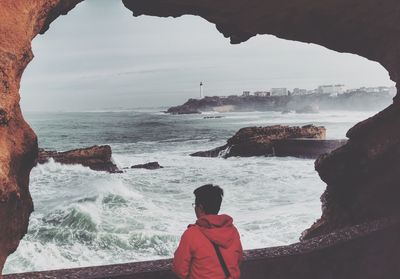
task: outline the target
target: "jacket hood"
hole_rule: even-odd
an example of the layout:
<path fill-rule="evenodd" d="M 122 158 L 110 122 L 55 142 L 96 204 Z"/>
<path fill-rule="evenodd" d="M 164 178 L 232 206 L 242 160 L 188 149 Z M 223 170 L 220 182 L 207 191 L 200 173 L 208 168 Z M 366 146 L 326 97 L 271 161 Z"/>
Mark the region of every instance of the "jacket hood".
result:
<path fill-rule="evenodd" d="M 204 235 L 212 242 L 224 248 L 228 248 L 232 244 L 236 234 L 236 229 L 233 224 L 233 219 L 229 215 L 223 214 L 221 215 L 205 215 L 200 218 L 196 221 L 196 224 Z"/>

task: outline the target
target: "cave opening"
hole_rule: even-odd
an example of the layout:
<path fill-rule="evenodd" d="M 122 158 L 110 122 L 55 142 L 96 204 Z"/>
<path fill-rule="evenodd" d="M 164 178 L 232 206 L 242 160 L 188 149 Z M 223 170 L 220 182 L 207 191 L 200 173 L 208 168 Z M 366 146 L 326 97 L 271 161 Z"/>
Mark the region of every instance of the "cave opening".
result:
<path fill-rule="evenodd" d="M 82 248 L 72 244 L 86 245 L 87 253 L 77 265 L 73 264 L 68 266 L 51 263 L 51 268 L 61 268 L 85 265 L 110 264 L 110 258 L 115 258 L 116 254 L 106 255 L 103 251 L 111 250 L 109 244 L 119 255 L 123 249 L 131 255 L 138 247 L 140 252 L 132 258 L 118 259 L 118 262 L 169 257 L 177 242 L 178 233 L 184 229 L 184 225 L 162 222 L 149 225 L 137 220 L 152 218 L 142 212 L 158 213 L 165 221 L 172 214 L 164 209 L 173 205 L 176 199 L 188 200 L 188 206 L 192 201 L 192 188 L 196 185 L 209 182 L 210 176 L 228 192 L 222 209 L 228 213 L 238 207 L 251 205 L 247 212 L 235 211 L 239 231 L 250 232 L 245 248 L 259 248 L 294 242 L 293 235 L 297 236 L 321 215 L 320 210 L 307 220 L 301 213 L 301 209 L 308 210 L 311 205 L 319 209 L 320 205 L 319 198 L 325 187 L 313 169 L 313 161 L 309 160 L 269 158 L 265 160 L 259 159 L 220 160 L 216 166 L 208 159 L 203 161 L 203 166 L 199 167 L 195 159 L 190 162 L 182 160 L 173 148 L 182 147 L 182 140 L 191 141 L 189 145 L 177 151 L 185 155 L 194 148 L 199 148 L 199 143 L 206 147 L 217 145 L 231 133 L 244 126 L 276 124 L 276 120 L 272 118 L 263 119 L 260 112 L 250 113 L 242 119 L 243 114 L 230 113 L 222 122 L 229 119 L 228 124 L 219 124 L 211 129 L 204 124 L 203 117 L 195 116 L 185 117 L 180 133 L 186 132 L 189 126 L 198 125 L 190 138 L 180 138 L 176 135 L 165 138 L 158 138 L 156 142 L 168 143 L 169 147 L 156 155 L 152 153 L 150 138 L 136 138 L 135 133 L 141 132 L 150 137 L 154 135 L 155 129 L 160 129 L 165 134 L 176 128 L 177 117 L 171 116 L 167 122 L 160 121 L 161 116 L 153 111 L 150 119 L 146 119 L 147 108 L 136 108 L 131 110 L 118 104 L 133 102 L 129 97 L 136 94 L 127 91 L 129 83 L 124 85 L 124 92 L 117 96 L 122 98 L 111 109 L 97 106 L 92 108 L 84 107 L 73 107 L 79 118 L 86 121 L 79 121 L 70 113 L 59 107 L 51 116 L 36 112 L 31 112 L 32 120 L 31 124 L 39 136 L 39 145 L 49 148 L 65 150 L 95 144 L 107 144 L 111 141 L 115 159 L 122 168 L 127 167 L 139 160 L 163 160 L 166 156 L 170 156 L 166 175 L 168 187 L 162 191 L 158 188 L 160 181 L 157 173 L 149 175 L 145 172 L 126 177 L 115 175 L 110 179 L 110 175 L 94 173 L 80 167 L 67 167 L 52 163 L 36 168 L 33 172 L 31 185 L 37 185 L 32 188 L 36 209 L 31 218 L 31 228 L 24 240 L 20 244 L 26 257 L 37 257 L 37 251 L 46 251 L 43 260 L 50 255 L 57 255 L 64 259 L 71 259 L 78 256 Z M 55 101 L 67 106 L 78 103 L 88 103 L 97 100 L 98 91 L 105 86 L 108 91 L 117 90 L 116 83 L 110 83 L 106 76 L 115 74 L 114 71 L 101 71 L 88 76 L 83 83 L 90 87 L 95 83 L 103 84 L 84 95 L 74 87 L 67 89 L 75 94 L 71 99 L 54 95 Z M 351 121 L 343 120 L 343 115 L 336 115 L 331 113 L 327 116 L 297 119 L 288 117 L 282 124 L 307 124 L 311 122 L 328 125 L 328 131 L 333 130 L 333 137 L 346 131 L 357 122 L 367 118 L 372 112 L 355 114 Z M 156 91 L 164 90 L 165 82 L 171 78 L 171 69 L 146 65 L 140 70 L 128 68 L 118 72 L 119 77 L 134 74 L 142 77 L 152 72 L 161 72 L 166 75 Z M 275 208 L 264 207 L 267 199 L 271 203 L 291 204 L 289 197 L 296 194 L 291 186 L 306 195 L 301 205 L 286 211 L 279 211 Z M 237 82 L 248 78 L 247 82 L 257 83 L 251 90 L 259 90 L 267 81 L 260 78 L 253 79 L 247 75 L 242 79 L 236 79 L 234 84 L 223 95 L 229 92 L 240 92 L 242 86 Z M 213 67 L 205 63 L 202 73 L 192 73 L 191 82 L 183 85 L 180 98 L 187 98 L 186 91 L 198 92 L 188 88 L 198 83 L 198 79 Z M 40 185 L 54 183 L 54 175 L 62 175 L 57 178 L 58 188 L 46 188 L 47 195 L 60 194 L 56 199 L 44 197 L 42 206 L 35 198 L 42 195 Z M 298 210 L 298 222 L 289 242 L 274 238 L 279 235 L 285 237 L 283 232 L 295 224 L 292 218 L 294 210 Z M 243 198 L 243 186 L 257 180 L 257 191 L 245 199 L 238 202 L 239 198 Z M 271 199 L 271 193 L 259 194 L 266 179 L 278 186 L 273 192 L 277 195 Z M 239 169 L 243 171 L 232 181 L 228 182 L 217 175 Z M 24 94 L 24 83 L 22 89 L 22 105 L 26 118 L 29 122 L 29 110 L 23 107 L 31 101 L 28 92 Z M 133 124 L 142 126 L 142 130 L 135 130 L 127 136 L 122 129 L 131 129 L 133 117 L 144 117 Z M 207 88 L 213 87 L 220 91 L 228 86 L 221 81 L 210 79 Z M 274 237 L 267 235 L 257 245 L 251 246 L 251 242 L 264 231 L 275 232 Z M 87 185 L 87 181 L 77 182 L 76 178 L 81 175 L 89 178 L 91 185 L 79 193 L 78 188 L 66 188 L 74 185 L 80 188 Z M 269 168 L 277 173 L 269 177 L 262 176 L 254 170 L 259 168 Z M 309 195 L 306 189 L 302 189 L 297 186 L 315 183 L 320 183 L 315 185 L 318 190 Z M 191 212 L 175 216 L 185 224 L 192 222 Z M 252 220 L 249 216 L 259 216 L 268 211 L 268 222 L 264 223 L 259 220 Z M 36 81 L 39 89 L 52 76 L 49 72 L 45 79 L 41 81 L 33 77 L 32 86 Z M 149 92 L 143 95 L 151 95 L 150 100 L 173 94 L 175 90 L 167 89 L 167 94 L 153 95 Z M 43 102 L 48 102 L 53 97 L 46 95 L 34 110 L 43 111 Z M 64 86 L 61 80 L 47 92 L 58 90 Z M 141 190 L 137 192 L 128 187 L 133 181 L 137 181 L 136 187 Z M 273 77 L 267 83 L 276 82 L 276 87 L 281 86 L 282 82 Z M 254 58 L 242 68 L 247 69 L 258 60 Z M 279 41 L 277 48 L 294 48 Z M 142 80 L 143 84 L 152 84 L 150 75 Z M 152 201 L 154 194 L 166 195 L 157 201 Z M 301 66 L 294 70 L 290 66 L 292 76 L 301 71 Z M 115 101 L 115 95 L 109 99 L 105 96 L 105 101 L 109 104 Z M 59 198 L 65 199 L 65 207 L 60 209 Z M 90 134 L 89 130 L 98 124 L 100 129 Z M 73 76 L 66 82 L 75 84 L 77 76 Z M 200 135 L 212 132 L 212 137 L 207 139 Z M 132 223 L 133 227 L 117 226 L 128 222 Z M 308 171 L 301 174 L 295 164 Z M 284 229 L 280 231 L 273 226 L 280 223 Z M 164 233 L 146 236 L 147 231 Z M 185 185 L 186 189 L 181 193 L 178 184 Z M 143 181 L 142 176 L 151 176 L 150 181 Z M 232 127 L 226 128 L 218 126 L 234 123 Z M 14 266 L 17 260 L 13 256 L 9 258 Z M 238 60 L 228 66 L 234 75 L 233 66 Z M 50 214 L 45 213 L 46 208 L 54 208 Z M 327 79 L 319 78 L 316 82 L 325 83 Z M 123 155 L 128 150 L 132 157 L 128 158 Z M 138 231 L 131 239 L 131 233 L 134 228 Z M 137 148 L 147 151 L 137 155 Z M 237 197 L 229 193 L 230 189 L 235 190 Z M 268 67 L 278 67 L 276 63 L 270 63 Z M 326 120 L 333 115 L 337 121 Z M 28 243 L 31 236 L 38 237 L 33 241 Z M 48 122 L 55 115 L 56 122 Z M 177 181 L 177 174 L 185 178 Z M 180 212 L 183 208 L 175 208 L 174 212 Z M 56 226 L 64 226 L 62 230 L 57 230 Z M 58 247 L 63 247 L 66 251 L 58 251 Z M 171 232 L 167 230 L 172 227 L 177 231 Z M 58 139 L 53 135 L 59 130 Z M 6 266 L 5 272 L 13 271 Z M 184 169 L 188 164 L 193 164 L 190 168 Z M 388 82 L 387 73 L 382 72 Z M 255 39 L 243 45 L 250 45 Z M 351 71 L 343 74 L 349 77 Z M 56 30 L 58 26 L 53 26 L 51 30 Z M 333 68 L 340 67 L 338 62 Z M 100 130 L 107 133 L 98 134 Z M 165 102 L 172 100 L 166 97 Z M 91 136 L 90 142 L 85 140 Z M 225 129 L 223 134 L 219 129 Z M 101 254 L 96 259 L 95 254 Z M 58 145 L 51 144 L 56 141 Z M 267 239 L 272 239 L 270 244 Z M 89 254 L 92 249 L 94 254 Z M 47 106 L 54 104 L 49 102 Z"/>

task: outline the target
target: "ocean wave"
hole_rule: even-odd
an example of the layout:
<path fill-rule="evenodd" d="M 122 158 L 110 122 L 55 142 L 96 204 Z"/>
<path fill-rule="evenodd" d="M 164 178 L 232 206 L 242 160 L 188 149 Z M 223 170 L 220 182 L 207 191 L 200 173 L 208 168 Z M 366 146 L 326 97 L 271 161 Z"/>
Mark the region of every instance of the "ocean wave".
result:
<path fill-rule="evenodd" d="M 60 172 L 68 172 L 70 171 L 75 172 L 79 172 L 83 173 L 92 172 L 92 170 L 88 167 L 83 166 L 80 164 L 63 164 L 56 162 L 55 162 L 53 158 L 50 158 L 47 163 L 41 164 L 36 165 L 38 166 L 33 167 L 38 170 L 40 173 L 45 175 Z"/>
<path fill-rule="evenodd" d="M 136 128 L 140 128 L 138 127 L 144 128 L 142 127 L 149 128 L 166 127 L 171 127 L 172 125 L 173 124 L 157 121 L 147 121 L 143 122 L 140 122 L 135 125 Z"/>

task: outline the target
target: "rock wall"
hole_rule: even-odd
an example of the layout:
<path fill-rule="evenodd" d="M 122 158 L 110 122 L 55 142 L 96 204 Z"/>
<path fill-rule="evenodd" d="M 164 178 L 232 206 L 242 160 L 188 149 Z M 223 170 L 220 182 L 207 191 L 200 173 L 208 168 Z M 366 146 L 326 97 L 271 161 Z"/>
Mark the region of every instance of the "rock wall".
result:
<path fill-rule="evenodd" d="M 400 39 L 399 20 L 400 2 L 396 0 L 379 1 L 375 0 L 282 0 L 278 1 L 264 0 L 123 0 L 124 5 L 136 15 L 177 16 L 188 14 L 198 15 L 215 24 L 218 30 L 235 43 L 240 43 L 258 34 L 272 34 L 281 38 L 318 44 L 340 52 L 354 53 L 380 63 L 388 70 L 391 78 L 397 82 L 400 78 Z M 24 120 L 19 105 L 19 89 L 22 73 L 32 58 L 31 41 L 37 34 L 46 31 L 52 21 L 71 10 L 80 0 L 1 0 L 0 5 L 0 272 L 7 256 L 16 249 L 20 239 L 26 232 L 29 216 L 33 208 L 28 188 L 30 171 L 37 155 L 37 137 Z M 323 198 L 323 217 L 307 234 L 309 237 L 325 233 L 331 230 L 388 214 L 399 215 L 399 208 L 395 198 L 399 196 L 399 189 L 396 185 L 400 178 L 398 149 L 400 139 L 398 130 L 400 103 L 398 94 L 393 105 L 373 118 L 358 125 L 349 132 L 349 143 L 330 155 L 317 161 L 316 166 L 323 180 L 329 184 Z"/>
<path fill-rule="evenodd" d="M 20 82 L 24 69 L 33 57 L 31 49 L 31 41 L 44 27 L 50 14 L 57 15 L 53 10 L 59 6 L 60 1 L 50 0 L 1 0 L 0 5 L 0 274 L 7 256 L 17 248 L 20 240 L 26 233 L 30 214 L 33 209 L 32 200 L 28 188 L 30 171 L 33 166 L 38 152 L 36 135 L 24 120 L 19 105 L 20 98 L 19 94 Z"/>
<path fill-rule="evenodd" d="M 399 215 L 400 211 L 400 205 L 399 201 L 400 193 L 399 183 L 400 179 L 400 126 L 400 106 L 392 105 L 375 116 L 358 124 L 347 132 L 349 139 L 346 145 L 319 159 L 315 162 L 315 166 L 320 176 L 327 184 L 327 188 L 321 198 L 323 211 L 322 217 L 309 229 L 303 233 L 303 238 L 309 238 L 329 232 L 335 229 L 379 218 L 384 216 Z"/>

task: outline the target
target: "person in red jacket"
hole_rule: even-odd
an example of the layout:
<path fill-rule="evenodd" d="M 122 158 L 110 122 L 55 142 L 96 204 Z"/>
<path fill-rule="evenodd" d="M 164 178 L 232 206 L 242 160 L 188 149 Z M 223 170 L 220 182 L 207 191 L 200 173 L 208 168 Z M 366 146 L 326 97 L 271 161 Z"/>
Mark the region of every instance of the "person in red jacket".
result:
<path fill-rule="evenodd" d="M 208 184 L 198 188 L 194 191 L 195 199 L 194 207 L 197 219 L 196 223 L 188 226 L 182 236 L 178 247 L 174 254 L 173 267 L 172 269 L 177 276 L 182 279 L 220 279 L 227 278 L 236 279 L 240 278 L 240 270 L 239 265 L 243 256 L 243 252 L 239 234 L 237 229 L 233 224 L 233 219 L 229 216 L 224 214 L 217 215 L 220 209 L 223 195 L 223 190 L 218 186 Z"/>

